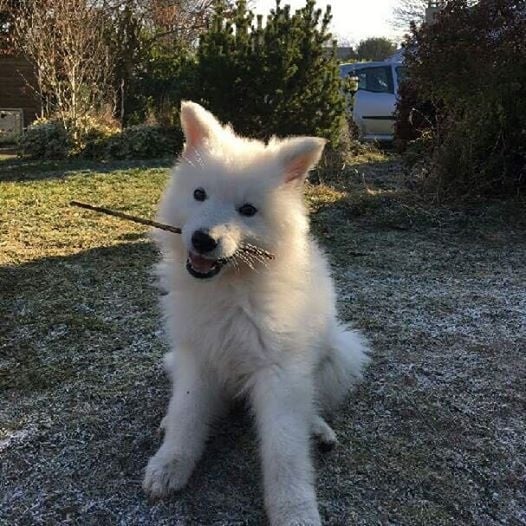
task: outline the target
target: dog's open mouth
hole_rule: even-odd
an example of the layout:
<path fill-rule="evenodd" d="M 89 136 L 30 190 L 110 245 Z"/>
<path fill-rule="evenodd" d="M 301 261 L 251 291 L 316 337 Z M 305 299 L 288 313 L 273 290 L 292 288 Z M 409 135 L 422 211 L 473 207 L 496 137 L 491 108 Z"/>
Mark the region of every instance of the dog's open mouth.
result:
<path fill-rule="evenodd" d="M 186 268 L 193 277 L 200 279 L 205 279 L 210 278 L 218 274 L 225 263 L 225 260 L 215 260 L 209 259 L 195 253 L 189 252 L 188 258 L 186 264 Z"/>

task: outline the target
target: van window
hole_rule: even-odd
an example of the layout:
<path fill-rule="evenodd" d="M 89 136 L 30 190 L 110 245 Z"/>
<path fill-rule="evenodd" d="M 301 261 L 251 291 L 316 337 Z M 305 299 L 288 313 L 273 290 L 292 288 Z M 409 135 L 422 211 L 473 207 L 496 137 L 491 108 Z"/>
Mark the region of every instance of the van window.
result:
<path fill-rule="evenodd" d="M 356 76 L 358 77 L 359 81 L 358 89 L 372 92 L 383 93 L 394 93 L 393 79 L 391 66 L 381 66 L 377 67 L 363 68 L 356 71 Z"/>

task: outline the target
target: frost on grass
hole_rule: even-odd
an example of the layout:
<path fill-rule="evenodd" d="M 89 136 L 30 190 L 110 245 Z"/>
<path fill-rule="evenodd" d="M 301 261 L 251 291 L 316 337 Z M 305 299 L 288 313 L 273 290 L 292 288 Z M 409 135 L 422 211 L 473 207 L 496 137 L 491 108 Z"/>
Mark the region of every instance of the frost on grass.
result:
<path fill-rule="evenodd" d="M 374 359 L 365 381 L 333 421 L 340 445 L 331 455 L 316 457 L 320 508 L 326 524 L 483 525 L 526 524 L 526 387 L 526 284 L 524 224 L 509 227 L 490 218 L 464 218 L 460 212 L 427 210 L 419 220 L 417 210 L 382 194 L 381 169 L 373 168 L 377 190 L 364 196 L 325 186 L 309 187 L 315 232 L 329 252 L 336 276 L 341 316 L 364 330 L 374 343 Z M 127 226 L 93 222 L 83 231 L 83 217 L 69 218 L 64 230 L 56 229 L 64 214 L 55 213 L 56 201 L 86 193 L 86 180 L 74 173 L 63 179 L 17 183 L 5 188 L 29 232 L 35 231 L 31 195 L 38 191 L 53 198 L 39 203 L 38 254 L 25 244 L 23 234 L 7 231 L 12 259 L 0 268 L 0 397 L 0 524 L 45 524 L 258 525 L 264 523 L 257 446 L 249 417 L 243 412 L 232 415 L 228 429 L 220 422 L 188 489 L 164 502 L 147 502 L 140 488 L 144 465 L 159 443 L 156 431 L 168 399 L 168 383 L 162 371 L 161 358 L 165 348 L 150 270 L 158 255 L 133 226 L 136 237 L 127 235 Z M 127 190 L 127 200 L 152 208 L 163 184 L 150 187 L 153 175 L 147 170 L 125 174 L 108 170 L 103 176 L 89 175 L 90 200 L 109 204 L 120 197 L 110 193 L 113 183 Z"/>

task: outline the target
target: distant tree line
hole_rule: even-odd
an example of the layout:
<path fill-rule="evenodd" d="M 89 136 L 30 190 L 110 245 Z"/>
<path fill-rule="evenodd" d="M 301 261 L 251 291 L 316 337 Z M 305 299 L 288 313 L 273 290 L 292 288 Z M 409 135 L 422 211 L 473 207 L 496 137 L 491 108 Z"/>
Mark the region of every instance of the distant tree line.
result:
<path fill-rule="evenodd" d="M 394 54 L 397 48 L 396 44 L 392 41 L 384 37 L 372 37 L 360 41 L 356 48 L 344 39 L 339 42 L 341 52 L 340 59 L 345 62 L 362 61 L 375 61 L 384 60 Z"/>

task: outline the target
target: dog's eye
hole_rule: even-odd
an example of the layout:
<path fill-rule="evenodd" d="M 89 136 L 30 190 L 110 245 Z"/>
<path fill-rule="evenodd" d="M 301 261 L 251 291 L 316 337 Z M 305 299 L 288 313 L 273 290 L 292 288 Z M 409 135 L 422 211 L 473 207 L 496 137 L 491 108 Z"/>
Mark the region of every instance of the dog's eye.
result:
<path fill-rule="evenodd" d="M 197 188 L 196 190 L 195 188 L 193 195 L 195 200 L 200 201 L 204 201 L 207 197 L 207 195 L 204 189 L 202 188 Z"/>
<path fill-rule="evenodd" d="M 257 212 L 257 210 L 253 205 L 249 204 L 245 204 L 239 208 L 238 211 L 241 215 L 249 217 L 254 216 Z"/>

